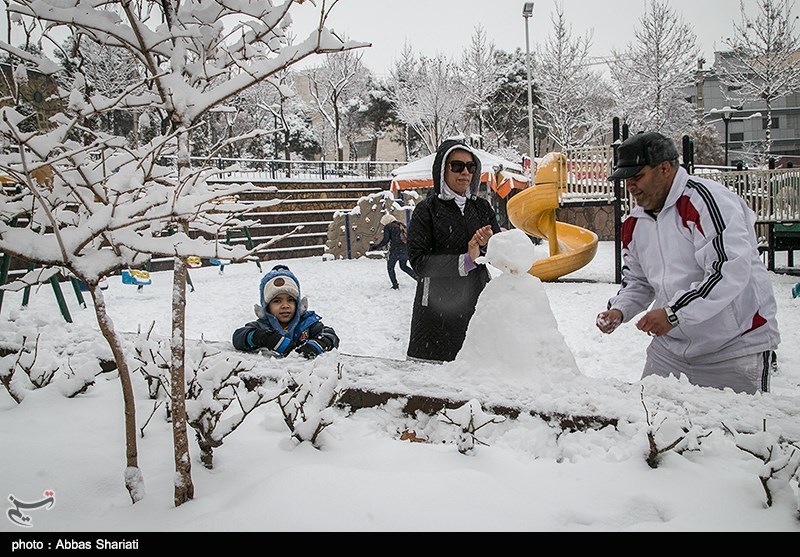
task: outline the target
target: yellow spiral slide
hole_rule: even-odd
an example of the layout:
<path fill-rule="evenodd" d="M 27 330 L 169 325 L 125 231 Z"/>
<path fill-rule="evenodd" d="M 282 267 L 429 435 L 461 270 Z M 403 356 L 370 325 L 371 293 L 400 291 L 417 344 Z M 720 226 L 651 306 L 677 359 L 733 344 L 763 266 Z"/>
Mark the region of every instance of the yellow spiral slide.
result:
<path fill-rule="evenodd" d="M 574 225 L 556 221 L 556 210 L 559 206 L 559 192 L 566 182 L 566 157 L 561 153 L 549 153 L 538 165 L 534 178 L 534 185 L 512 197 L 508 202 L 507 209 L 509 219 L 514 226 L 530 235 L 548 240 L 550 256 L 536 261 L 528 272 L 543 281 L 553 281 L 585 266 L 595 257 L 598 244 L 598 237 L 594 232 Z"/>

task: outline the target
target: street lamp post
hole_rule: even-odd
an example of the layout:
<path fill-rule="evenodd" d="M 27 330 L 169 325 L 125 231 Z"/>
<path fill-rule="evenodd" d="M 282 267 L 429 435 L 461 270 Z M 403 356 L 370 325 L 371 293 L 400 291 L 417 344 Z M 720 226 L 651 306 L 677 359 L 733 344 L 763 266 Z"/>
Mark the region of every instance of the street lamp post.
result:
<path fill-rule="evenodd" d="M 714 108 L 709 111 L 709 114 L 718 114 L 724 125 L 724 149 L 725 155 L 724 164 L 727 168 L 729 164 L 729 125 L 732 120 L 740 120 L 742 121 L 751 119 L 761 117 L 761 112 L 756 112 L 746 117 L 740 118 L 735 118 L 732 116 L 740 110 L 729 106 L 725 106 L 719 109 Z"/>
<path fill-rule="evenodd" d="M 725 148 L 724 147 L 725 154 L 724 165 L 727 167 L 729 164 L 729 126 L 732 116 L 733 110 L 727 106 L 722 109 L 721 116 L 724 124 Z"/>
<path fill-rule="evenodd" d="M 533 161 L 533 149 L 534 145 L 533 126 L 532 89 L 531 73 L 531 61 L 529 41 L 529 18 L 532 18 L 534 2 L 525 2 L 523 9 L 523 16 L 525 20 L 526 54 L 527 70 L 528 108 L 529 145 L 529 156 L 532 165 Z"/>

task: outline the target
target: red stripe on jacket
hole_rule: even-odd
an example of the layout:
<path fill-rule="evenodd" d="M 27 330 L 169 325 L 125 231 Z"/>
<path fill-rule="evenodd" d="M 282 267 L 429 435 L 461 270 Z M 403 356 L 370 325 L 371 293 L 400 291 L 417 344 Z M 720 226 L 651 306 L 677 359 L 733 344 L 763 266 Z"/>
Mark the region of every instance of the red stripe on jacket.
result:
<path fill-rule="evenodd" d="M 744 332 L 743 335 L 748 333 L 766 324 L 767 322 L 765 318 L 764 318 L 757 312 L 754 316 L 752 322 L 751 328 Z"/>
<path fill-rule="evenodd" d="M 679 198 L 676 204 L 677 211 L 681 218 L 683 226 L 688 229 L 688 223 L 694 223 L 697 230 L 705 237 L 700 221 L 700 214 L 690 201 L 689 197 L 684 195 Z"/>

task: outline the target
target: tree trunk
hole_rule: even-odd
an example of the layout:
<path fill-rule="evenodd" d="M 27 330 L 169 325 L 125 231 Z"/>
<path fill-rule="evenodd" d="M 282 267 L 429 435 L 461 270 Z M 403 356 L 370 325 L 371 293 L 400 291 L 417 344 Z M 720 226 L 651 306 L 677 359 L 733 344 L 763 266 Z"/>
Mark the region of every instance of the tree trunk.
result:
<path fill-rule="evenodd" d="M 112 352 L 117 368 L 123 395 L 124 416 L 125 424 L 126 456 L 125 485 L 134 504 L 143 498 L 145 494 L 143 479 L 138 465 L 137 434 L 136 422 L 135 403 L 130 374 L 120 340 L 114 329 L 113 323 L 108 315 L 103 294 L 97 283 L 91 283 L 90 290 L 93 300 L 97 322 Z"/>
<path fill-rule="evenodd" d="M 771 131 L 772 127 L 772 111 L 770 102 L 767 99 L 766 104 L 767 120 L 766 124 L 765 141 L 765 153 L 767 161 L 771 155 L 772 145 L 772 135 Z"/>
<path fill-rule="evenodd" d="M 377 156 L 378 146 L 378 139 L 377 135 L 373 135 L 371 143 L 370 156 L 370 160 L 374 162 L 378 160 Z"/>
<path fill-rule="evenodd" d="M 291 178 L 291 164 L 290 137 L 290 133 L 287 125 L 284 135 L 284 157 L 286 161 L 286 178 Z"/>
<path fill-rule="evenodd" d="M 172 308 L 171 361 L 170 365 L 173 439 L 173 445 L 175 462 L 174 501 L 176 507 L 194 498 L 194 488 L 191 475 L 191 461 L 188 444 L 187 422 L 185 399 L 185 315 L 187 270 L 185 259 L 177 256 L 174 260 Z M 190 172 L 189 145 L 189 135 L 185 130 L 178 134 L 178 181 L 186 179 Z M 178 220 L 178 229 L 188 236 L 189 224 L 184 220 Z"/>
<path fill-rule="evenodd" d="M 192 499 L 194 495 L 194 489 L 191 474 L 191 461 L 188 444 L 187 421 L 185 401 L 185 313 L 186 291 L 186 268 L 185 261 L 179 257 L 174 257 L 174 266 L 172 308 L 173 319 L 172 324 L 171 351 L 171 387 L 173 443 L 176 472 L 174 490 L 174 502 L 176 507 Z M 184 231 L 188 233 L 188 223 L 182 221 L 180 224 Z"/>

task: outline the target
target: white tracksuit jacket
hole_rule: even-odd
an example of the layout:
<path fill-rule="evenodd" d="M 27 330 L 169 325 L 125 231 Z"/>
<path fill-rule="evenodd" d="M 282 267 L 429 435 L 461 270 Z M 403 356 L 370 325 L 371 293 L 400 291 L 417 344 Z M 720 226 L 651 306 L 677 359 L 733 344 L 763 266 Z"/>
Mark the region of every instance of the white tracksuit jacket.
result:
<path fill-rule="evenodd" d="M 652 342 L 684 362 L 699 364 L 715 362 L 775 349 L 780 341 L 776 320 L 776 303 L 768 271 L 759 256 L 755 234 L 755 215 L 740 197 L 719 183 L 689 175 L 684 168 L 679 168 L 664 206 L 656 219 L 637 205 L 623 224 L 623 279 L 618 294 L 609 301 L 608 307 L 620 310 L 626 323 L 651 306 L 655 308 L 671 306 L 680 323 L 666 335 L 655 337 Z"/>

